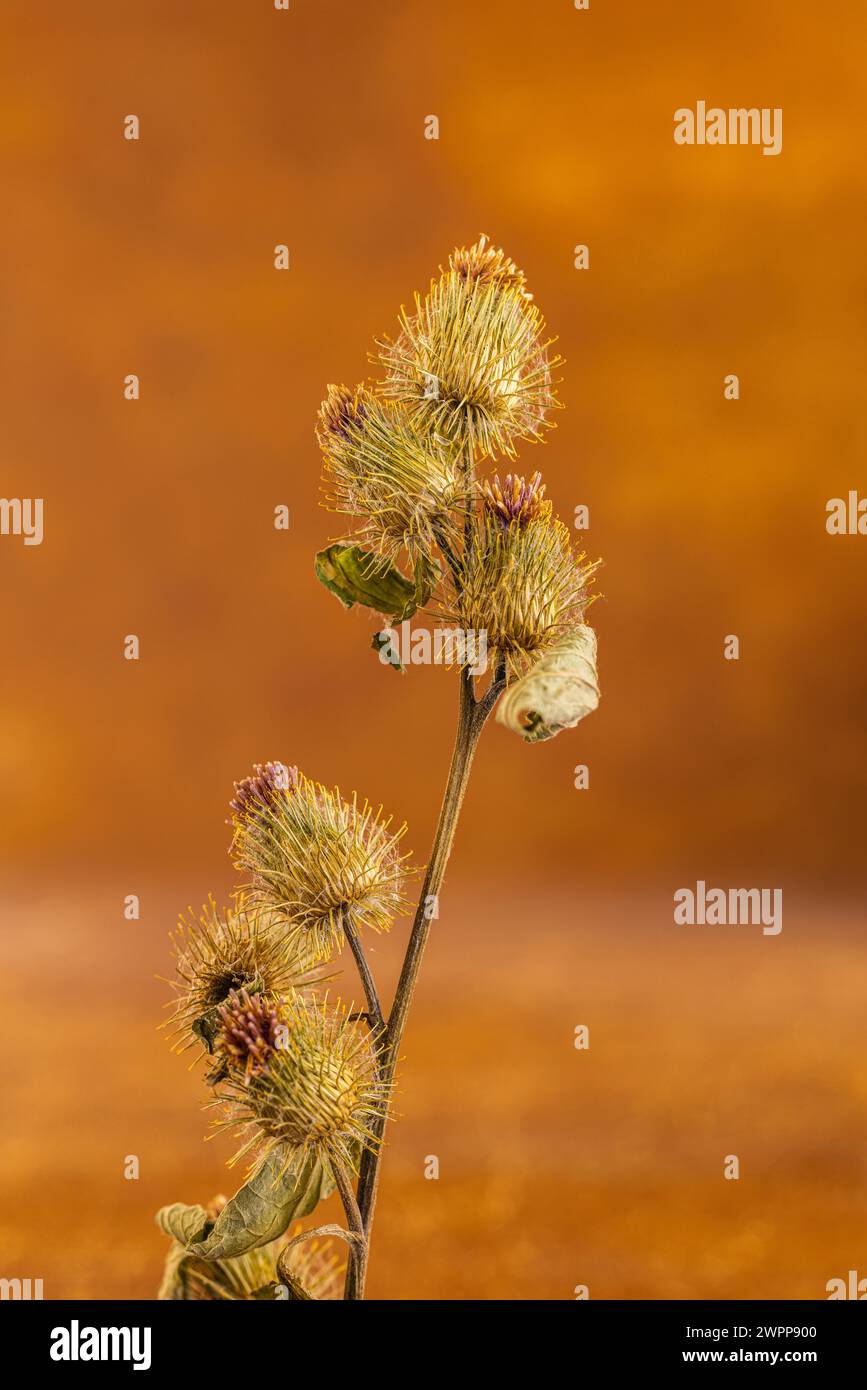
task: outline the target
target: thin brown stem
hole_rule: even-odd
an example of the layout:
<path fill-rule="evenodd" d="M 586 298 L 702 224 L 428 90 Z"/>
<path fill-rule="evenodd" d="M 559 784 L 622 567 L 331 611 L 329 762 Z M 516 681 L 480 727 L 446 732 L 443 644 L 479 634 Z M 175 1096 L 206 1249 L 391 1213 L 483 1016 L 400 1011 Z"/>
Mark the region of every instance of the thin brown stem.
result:
<path fill-rule="evenodd" d="M 332 1155 L 330 1160 L 337 1188 L 342 1201 L 350 1233 L 357 1238 L 350 1242 L 350 1249 L 344 1293 L 344 1299 L 348 1301 L 352 1296 L 350 1289 L 354 1271 L 361 1260 L 366 1264 L 366 1250 L 367 1242 L 364 1225 L 351 1179 L 346 1167 L 342 1160 Z"/>
<path fill-rule="evenodd" d="M 476 747 L 485 722 L 502 688 L 502 681 L 497 675 L 480 702 L 475 701 L 472 676 L 464 669 L 461 673 L 458 726 L 451 765 L 429 863 L 426 872 L 401 973 L 381 1048 L 381 1078 L 387 1087 L 393 1081 L 404 1031 L 439 894 L 448 861 Z M 344 1298 L 351 1300 L 363 1299 L 371 1230 L 377 1194 L 387 1110 L 384 1104 L 371 1123 L 371 1146 L 363 1154 L 358 1187 L 358 1201 L 367 1242 L 349 1264 Z"/>
<path fill-rule="evenodd" d="M 384 1028 L 385 1022 L 374 979 L 356 929 L 347 912 L 343 914 L 343 927 L 346 938 L 352 952 L 363 988 L 367 1005 L 366 1019 L 369 1025 L 375 1032 L 380 1033 Z"/>
<path fill-rule="evenodd" d="M 431 855 L 413 925 L 408 947 L 389 1018 L 387 1039 L 388 1057 L 385 1064 L 386 1080 L 392 1079 L 403 1034 L 423 955 L 438 906 L 437 900 L 450 853 L 475 751 L 483 724 L 479 717 L 469 672 L 462 670 L 458 729 L 450 772 Z"/>

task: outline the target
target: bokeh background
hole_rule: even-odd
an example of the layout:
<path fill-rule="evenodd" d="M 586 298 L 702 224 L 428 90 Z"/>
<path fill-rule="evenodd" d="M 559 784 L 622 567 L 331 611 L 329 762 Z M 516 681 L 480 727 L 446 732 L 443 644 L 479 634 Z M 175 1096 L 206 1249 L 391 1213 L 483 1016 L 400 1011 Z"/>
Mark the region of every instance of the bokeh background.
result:
<path fill-rule="evenodd" d="M 600 1298 L 824 1298 L 827 1279 L 867 1268 L 864 870 L 867 665 L 864 646 L 866 540 L 825 534 L 826 500 L 867 486 L 863 400 L 863 11 L 844 2 L 613 3 L 429 0 L 294 0 L 287 14 L 263 0 L 153 0 L 46 7 L 8 0 L 0 13 L 0 156 L 3 173 L 1 494 L 45 498 L 45 544 L 2 538 L 0 994 L 4 1037 L 0 1147 L 0 1275 L 44 1277 L 46 1297 L 152 1298 L 166 1244 L 151 1220 L 158 1205 L 232 1190 L 220 1143 L 205 1143 L 200 1084 L 155 1033 L 166 994 L 167 934 L 179 909 L 232 889 L 225 821 L 230 785 L 256 761 L 277 756 L 405 816 L 419 862 L 430 842 L 453 734 L 455 678 L 439 668 L 393 675 L 368 650 L 373 621 L 342 609 L 315 581 L 311 556 L 336 530 L 319 505 L 314 415 L 327 382 L 362 379 L 373 342 L 455 246 L 485 231 L 523 266 L 565 358 L 557 432 L 525 455 L 565 517 L 589 505 L 588 551 L 605 559 L 596 606 L 603 705 L 579 730 L 532 749 L 493 724 L 484 737 L 408 1035 L 374 1241 L 372 1297 L 569 1299 L 578 1283 Z M 674 146 L 672 112 L 696 103 L 783 107 L 783 153 Z M 699 877 L 721 885 L 783 887 L 784 929 L 674 927 L 671 894 Z M 397 976 L 406 922 L 372 954 L 386 989 Z M 124 634 L 140 635 L 141 661 L 122 660 Z M 141 895 L 141 921 L 123 920 L 125 894 Z M 741 1181 L 723 1181 L 724 1156 L 740 1155 Z M 122 398 L 128 372 L 141 375 L 141 401 Z M 140 115 L 140 142 L 121 138 L 128 113 Z M 141 1180 L 123 1181 L 127 1153 L 140 1155 Z M 590 271 L 573 269 L 575 244 L 590 245 Z M 286 242 L 291 270 L 273 270 L 273 246 Z M 728 372 L 740 375 L 741 400 L 722 399 Z M 740 662 L 722 660 L 728 633 L 740 636 Z M 575 764 L 590 766 L 590 790 L 573 790 Z M 590 1026 L 590 1051 L 574 1051 L 576 1024 Z M 440 141 L 423 139 L 425 115 L 440 117 Z M 278 504 L 290 507 L 290 531 L 273 529 Z M 428 1154 L 440 1158 L 440 1181 L 423 1179 Z"/>

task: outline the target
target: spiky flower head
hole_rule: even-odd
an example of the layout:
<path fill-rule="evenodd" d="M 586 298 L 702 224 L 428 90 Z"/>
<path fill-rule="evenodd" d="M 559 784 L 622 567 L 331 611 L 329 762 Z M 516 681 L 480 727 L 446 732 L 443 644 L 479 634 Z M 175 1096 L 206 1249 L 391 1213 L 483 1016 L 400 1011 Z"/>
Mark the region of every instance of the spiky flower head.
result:
<path fill-rule="evenodd" d="M 362 1149 L 375 1142 L 369 1123 L 384 1103 L 388 1093 L 379 1077 L 375 1034 L 356 1021 L 342 1005 L 329 1005 L 328 1000 L 308 1001 L 297 995 L 287 1004 L 285 1045 L 272 1052 L 263 1071 L 246 1081 L 243 1076 L 230 1072 L 212 1104 L 220 1107 L 217 1129 L 230 1129 L 243 1140 L 233 1163 L 253 1149 L 265 1157 L 278 1146 L 286 1152 L 288 1162 L 303 1161 L 312 1149 L 325 1160 L 330 1156 L 355 1169 Z"/>
<path fill-rule="evenodd" d="M 380 343 L 380 360 L 387 374 L 380 391 L 411 409 L 413 421 L 426 432 L 444 436 L 472 454 L 514 456 L 517 440 L 539 438 L 556 403 L 552 385 L 552 369 L 560 360 L 550 358 L 543 317 L 526 290 L 523 275 L 501 251 L 489 246 L 484 236 L 472 247 L 458 250 L 424 297 L 415 295 L 414 313 L 402 310 L 397 338 Z"/>
<path fill-rule="evenodd" d="M 505 489 L 490 485 L 475 524 L 471 541 L 463 556 L 460 590 L 455 597 L 455 617 L 465 629 L 486 632 L 488 651 L 504 656 L 511 675 L 519 674 L 579 623 L 588 600 L 587 585 L 596 566 L 574 552 L 567 527 L 552 515 L 550 503 L 543 499 L 538 473 L 528 485 L 522 478 L 507 479 Z"/>
<path fill-rule="evenodd" d="M 435 540 L 435 530 L 451 525 L 450 513 L 461 506 L 464 493 L 454 446 L 432 433 L 421 434 L 411 423 L 404 409 L 392 402 L 380 400 L 362 384 L 353 389 L 331 385 L 320 409 L 317 437 L 324 456 L 326 504 L 333 510 L 357 519 L 359 535 L 378 552 L 392 558 L 404 548 L 429 554 Z"/>
<path fill-rule="evenodd" d="M 312 983 L 309 957 L 304 956 L 301 943 L 293 942 L 274 928 L 273 914 L 236 896 L 231 907 L 218 908 L 212 897 L 198 915 L 181 915 L 172 940 L 176 977 L 169 982 L 175 994 L 173 1015 L 167 1022 L 176 1051 L 183 1051 L 198 1039 L 211 1053 L 219 1023 L 219 1011 L 234 992 L 244 990 L 267 1001 L 278 999 Z"/>
<path fill-rule="evenodd" d="M 544 514 L 546 509 L 550 511 L 551 504 L 544 501 L 545 484 L 541 483 L 541 474 L 537 471 L 527 483 L 520 475 L 507 474 L 502 486 L 497 474 L 490 480 L 486 480 L 480 485 L 484 509 L 506 528 L 513 525 L 524 527 L 531 521 Z"/>
<path fill-rule="evenodd" d="M 159 1294 L 160 1300 L 211 1301 L 246 1301 L 289 1296 L 289 1300 L 335 1300 L 340 1297 L 341 1277 L 344 1268 L 333 1241 L 316 1237 L 300 1242 L 296 1239 L 301 1229 L 297 1224 L 281 1238 L 237 1257 L 208 1260 L 190 1255 L 182 1245 L 175 1243 L 169 1252 L 163 1284 Z"/>
<path fill-rule="evenodd" d="M 404 892 L 409 872 L 399 844 L 407 826 L 391 831 L 391 822 L 365 802 L 343 800 L 338 787 L 330 790 L 299 773 L 292 787 L 266 805 L 234 815 L 232 851 L 235 867 L 249 878 L 249 894 L 265 908 L 271 910 L 301 955 L 324 960 L 342 939 L 345 917 L 357 928 L 387 929 L 406 904 Z"/>

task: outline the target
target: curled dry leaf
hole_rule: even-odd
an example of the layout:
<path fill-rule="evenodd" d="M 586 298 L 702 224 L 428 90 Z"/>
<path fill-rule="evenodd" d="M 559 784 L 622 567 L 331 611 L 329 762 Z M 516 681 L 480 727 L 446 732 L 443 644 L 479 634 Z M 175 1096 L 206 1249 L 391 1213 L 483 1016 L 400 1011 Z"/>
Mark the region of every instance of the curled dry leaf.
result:
<path fill-rule="evenodd" d="M 187 1253 L 206 1261 L 234 1258 L 259 1248 L 283 1234 L 293 1220 L 309 1214 L 334 1188 L 333 1176 L 314 1152 L 302 1157 L 294 1156 L 283 1146 L 277 1145 L 262 1161 L 249 1178 L 213 1219 L 200 1205 L 188 1206 L 178 1203 L 161 1208 L 156 1217 L 160 1229 L 175 1240 Z"/>
<path fill-rule="evenodd" d="M 594 630 L 581 623 L 554 647 L 524 676 L 507 689 L 497 709 L 497 720 L 530 742 L 540 741 L 553 737 L 564 728 L 572 727 L 597 708 L 600 696 L 596 665 L 597 642 Z"/>

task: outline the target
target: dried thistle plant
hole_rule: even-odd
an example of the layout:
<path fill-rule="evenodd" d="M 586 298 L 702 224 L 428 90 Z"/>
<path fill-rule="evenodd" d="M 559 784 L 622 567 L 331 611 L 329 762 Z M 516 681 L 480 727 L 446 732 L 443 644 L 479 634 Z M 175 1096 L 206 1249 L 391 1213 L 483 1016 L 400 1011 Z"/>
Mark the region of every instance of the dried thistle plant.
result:
<path fill-rule="evenodd" d="M 378 389 L 403 405 L 414 423 L 431 437 L 445 436 L 476 457 L 515 455 L 517 441 L 538 438 L 557 404 L 552 385 L 552 372 L 561 362 L 550 355 L 551 340 L 545 338 L 545 322 L 527 290 L 523 273 L 483 236 L 471 248 L 456 250 L 425 296 L 416 294 L 413 313 L 402 309 L 396 338 L 384 338 L 379 345 L 381 362 L 386 374 Z"/>
<path fill-rule="evenodd" d="M 276 920 L 303 959 L 326 960 L 340 943 L 347 918 L 354 927 L 385 931 L 404 908 L 408 857 L 399 851 L 406 826 L 394 830 L 367 802 L 345 801 L 337 788 L 328 790 L 293 769 L 291 779 L 264 798 L 249 791 L 247 781 L 239 785 L 232 806 L 232 850 L 235 867 L 246 876 L 248 897 Z"/>
<path fill-rule="evenodd" d="M 342 1298 L 363 1299 L 386 1124 L 403 1034 L 478 741 L 495 706 L 499 722 L 534 744 L 573 726 L 599 704 L 595 634 L 584 620 L 596 565 L 575 549 L 566 526 L 556 517 L 540 473 L 478 476 L 486 459 L 514 458 L 519 442 L 540 440 L 556 407 L 552 375 L 559 365 L 521 270 L 483 236 L 471 247 L 458 249 L 377 352 L 384 375 L 370 386 L 329 386 L 315 431 L 323 456 L 324 504 L 350 520 L 351 532 L 316 555 L 316 575 L 347 608 L 358 605 L 392 624 L 426 613 L 435 625 L 483 634 L 492 665 L 486 674 L 458 659 L 459 703 L 455 752 L 394 998 L 386 1016 L 367 958 L 363 935 L 386 930 L 407 910 L 410 868 L 401 844 L 405 830 L 355 795 L 348 799 L 279 761 L 260 764 L 236 786 L 231 802 L 232 861 L 244 880 L 232 907 L 220 913 L 212 901 L 198 919 L 182 920 L 175 938 L 173 1042 L 178 1051 L 198 1041 L 211 1058 L 207 1079 L 215 1130 L 235 1133 L 240 1145 L 231 1161 L 250 1160 L 246 1181 L 232 1198 L 207 1207 L 178 1205 L 162 1208 L 157 1222 L 173 1240 L 161 1298 L 333 1298 L 336 1259 L 313 1260 L 323 1240 L 344 1239 L 349 1249 Z M 365 1007 L 320 995 L 321 970 L 346 944 L 352 952 Z M 287 1229 L 336 1188 L 347 1224 Z M 371 641 L 382 657 L 382 632 Z"/>

